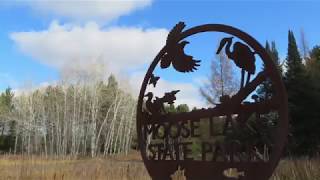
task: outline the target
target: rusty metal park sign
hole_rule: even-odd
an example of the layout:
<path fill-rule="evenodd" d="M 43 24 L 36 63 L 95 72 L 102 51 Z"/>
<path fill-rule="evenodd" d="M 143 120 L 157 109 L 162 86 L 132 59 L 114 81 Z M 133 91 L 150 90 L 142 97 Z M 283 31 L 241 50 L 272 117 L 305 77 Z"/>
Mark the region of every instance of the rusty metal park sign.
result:
<path fill-rule="evenodd" d="M 256 40 L 246 33 L 230 26 L 218 24 L 208 24 L 186 29 L 184 23 L 180 21 L 170 32 L 167 38 L 166 44 L 160 51 L 151 64 L 145 76 L 140 92 L 137 109 L 137 131 L 139 147 L 145 166 L 153 180 L 170 180 L 172 175 L 179 169 L 184 171 L 184 175 L 187 180 L 220 180 L 224 179 L 259 180 L 266 180 L 270 178 L 279 161 L 286 141 L 288 126 L 287 96 L 279 73 L 275 64 L 271 59 L 266 51 Z M 220 97 L 220 102 L 213 107 L 207 108 L 199 107 L 188 112 L 174 113 L 167 112 L 165 107 L 175 103 L 179 93 L 183 93 L 183 90 L 173 89 L 156 98 L 153 92 L 148 90 L 149 86 L 155 88 L 162 79 L 155 69 L 159 68 L 163 70 L 173 69 L 177 73 L 190 76 L 200 68 L 203 61 L 197 60 L 185 52 L 185 48 L 190 43 L 185 39 L 202 33 L 224 33 L 223 38 L 217 42 L 218 46 L 216 53 L 224 52 L 239 70 L 241 79 L 239 91 L 232 95 L 224 95 Z M 264 97 L 255 95 L 257 87 L 267 81 L 272 83 L 272 94 Z M 256 65 L 258 57 L 265 67 L 259 71 Z"/>

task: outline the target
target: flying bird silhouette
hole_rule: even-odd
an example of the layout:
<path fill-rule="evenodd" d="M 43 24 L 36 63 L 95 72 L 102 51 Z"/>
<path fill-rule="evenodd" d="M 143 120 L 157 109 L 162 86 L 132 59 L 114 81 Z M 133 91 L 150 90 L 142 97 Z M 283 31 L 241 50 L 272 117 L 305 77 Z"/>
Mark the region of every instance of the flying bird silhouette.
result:
<path fill-rule="evenodd" d="M 184 50 L 185 46 L 190 42 L 186 41 L 179 42 L 182 31 L 186 25 L 182 22 L 179 22 L 170 32 L 168 35 L 166 43 L 167 51 L 163 56 L 161 59 L 160 63 L 160 67 L 164 69 L 169 67 L 171 63 L 176 70 L 180 72 L 186 73 L 187 72 L 192 72 L 197 69 L 198 66 L 200 66 L 200 60 L 194 60 L 192 56 L 185 54 Z"/>
<path fill-rule="evenodd" d="M 162 99 L 163 99 L 163 102 L 167 102 L 169 104 L 173 104 L 176 99 L 176 96 L 175 95 L 181 90 L 175 90 L 168 93 L 165 93 L 165 94 Z"/>
<path fill-rule="evenodd" d="M 154 87 L 156 87 L 157 81 L 161 78 L 157 76 L 154 76 L 154 74 L 151 74 L 151 76 L 149 80 L 149 84 L 153 84 Z"/>

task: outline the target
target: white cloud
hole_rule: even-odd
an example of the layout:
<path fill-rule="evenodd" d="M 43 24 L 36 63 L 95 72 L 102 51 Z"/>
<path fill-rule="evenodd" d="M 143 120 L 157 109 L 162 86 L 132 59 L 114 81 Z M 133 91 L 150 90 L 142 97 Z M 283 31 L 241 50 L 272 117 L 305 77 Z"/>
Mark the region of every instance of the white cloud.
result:
<path fill-rule="evenodd" d="M 40 62 L 55 68 L 61 71 L 70 73 L 74 71 L 88 73 L 99 70 L 103 73 L 106 71 L 110 73 L 119 74 L 123 73 L 130 69 L 140 67 L 151 60 L 164 44 L 168 31 L 165 29 L 146 29 L 131 27 L 111 27 L 103 29 L 95 23 L 91 22 L 83 26 L 67 25 L 60 25 L 58 22 L 54 21 L 47 30 L 40 31 L 18 32 L 11 33 L 10 37 L 16 44 L 21 51 L 27 55 Z"/>
<path fill-rule="evenodd" d="M 93 73 L 104 76 L 108 75 L 111 73 L 115 74 L 123 83 L 120 85 L 127 90 L 132 92 L 133 96 L 137 97 L 146 70 L 144 67 L 149 64 L 161 48 L 164 46 L 168 30 L 164 29 L 145 29 L 133 27 L 113 27 L 103 28 L 94 22 L 88 23 L 83 26 L 79 26 L 68 24 L 61 25 L 57 21 L 53 21 L 47 30 L 38 31 L 18 32 L 11 33 L 10 37 L 21 51 L 25 54 L 40 62 L 56 69 L 69 76 L 89 75 Z M 198 88 L 194 80 L 194 85 L 189 83 L 179 82 L 173 82 L 162 79 L 154 90 L 156 96 L 162 96 L 164 92 L 168 92 L 174 90 L 182 90 L 177 95 L 177 99 L 176 104 L 187 104 L 190 106 L 204 107 L 205 105 L 200 101 Z"/>
<path fill-rule="evenodd" d="M 35 11 L 40 12 L 46 14 L 51 14 L 76 20 L 98 20 L 109 21 L 117 18 L 123 15 L 129 14 L 135 10 L 143 8 L 150 5 L 152 2 L 152 0 L 86 0 L 82 1 L 76 0 L 62 0 L 64 1 L 56 0 L 28 0 L 23 2 L 32 7 Z"/>
<path fill-rule="evenodd" d="M 47 29 L 40 31 L 12 32 L 10 37 L 21 51 L 35 60 L 58 70 L 62 74 L 70 77 L 91 76 L 92 74 L 105 76 L 113 73 L 122 81 L 121 86 L 131 92 L 136 98 L 145 72 L 141 69 L 150 63 L 159 50 L 164 46 L 168 30 L 164 29 L 146 29 L 134 27 L 110 27 L 104 28 L 100 25 L 115 20 L 121 16 L 130 14 L 134 11 L 151 5 L 152 0 L 87 0 L 83 1 L 73 0 L 26 0 L 21 4 L 26 4 L 32 8 L 35 12 L 39 12 L 43 14 L 50 14 L 57 19 L 66 18 L 71 19 L 70 24 L 61 24 L 57 21 L 53 21 Z M 197 98 L 198 88 L 189 83 L 177 82 L 172 82 L 162 79 L 154 90 L 155 96 L 162 96 L 164 92 L 172 91 L 178 89 L 182 91 L 177 94 L 177 99 L 176 104 L 187 104 L 191 106 L 203 107 L 203 103 Z M 16 90 L 17 93 L 26 92 L 26 89 L 32 89 L 34 88 L 26 88 L 20 90 Z M 77 21 L 84 22 L 83 25 L 75 25 Z M 45 87 L 49 83 L 44 83 L 38 87 Z M 132 70 L 135 73 L 127 73 Z"/>

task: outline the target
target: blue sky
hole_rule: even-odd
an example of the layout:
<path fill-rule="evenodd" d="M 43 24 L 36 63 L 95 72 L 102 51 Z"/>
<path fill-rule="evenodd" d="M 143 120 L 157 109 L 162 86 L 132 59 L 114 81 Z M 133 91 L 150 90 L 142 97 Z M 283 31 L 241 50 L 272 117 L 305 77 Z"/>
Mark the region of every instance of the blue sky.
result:
<path fill-rule="evenodd" d="M 286 56 L 287 40 L 287 33 L 289 29 L 293 30 L 299 44 L 300 38 L 300 32 L 303 28 L 310 48 L 320 43 L 320 37 L 318 20 L 319 16 L 320 2 L 314 1 L 229 1 L 214 1 L 178 1 L 144 0 L 120 4 L 112 2 L 105 2 L 95 6 L 92 2 L 88 1 L 80 5 L 71 0 L 57 1 L 50 1 L 50 3 L 42 3 L 38 1 L 5 1 L 0 1 L 0 90 L 10 86 L 17 90 L 30 81 L 35 85 L 46 84 L 57 81 L 61 76 L 61 72 L 80 69 L 81 73 L 89 65 L 94 67 L 101 62 L 105 64 L 107 72 L 122 75 L 121 78 L 135 83 L 133 89 L 139 89 L 141 79 L 152 59 L 156 54 L 160 47 L 164 45 L 167 31 L 179 21 L 184 21 L 190 27 L 207 23 L 219 23 L 231 25 L 245 31 L 257 39 L 260 43 L 264 44 L 266 40 L 275 40 L 282 59 Z M 202 54 L 203 59 L 209 59 L 212 55 L 211 47 L 195 47 L 191 52 L 197 54 Z M 179 87 L 178 81 L 182 82 L 181 86 L 190 87 L 186 84 L 187 80 L 181 77 L 174 79 L 163 86 Z M 94 38 L 102 36 L 106 39 L 99 41 L 99 47 L 94 47 Z M 136 39 L 131 36 L 125 36 L 124 33 L 129 34 L 133 32 L 138 35 Z M 170 78 L 174 72 L 169 71 L 162 76 Z M 209 41 L 205 37 L 198 40 L 199 44 Z M 201 74 L 208 74 L 208 69 L 204 68 Z M 132 43 L 136 40 L 140 42 L 141 47 Z M 110 42 L 117 45 L 103 44 L 113 38 Z M 129 51 L 127 58 L 122 47 Z M 189 95 L 195 93 L 195 89 L 190 90 Z M 92 59 L 100 58 L 105 60 L 94 60 L 88 63 Z M 188 99 L 196 104 L 196 99 Z M 82 55 L 87 58 L 82 60 Z M 112 62 L 111 58 L 117 60 Z M 86 33 L 91 33 L 87 37 Z M 77 43 L 79 39 L 79 47 Z M 85 45 L 81 50 L 81 46 Z"/>

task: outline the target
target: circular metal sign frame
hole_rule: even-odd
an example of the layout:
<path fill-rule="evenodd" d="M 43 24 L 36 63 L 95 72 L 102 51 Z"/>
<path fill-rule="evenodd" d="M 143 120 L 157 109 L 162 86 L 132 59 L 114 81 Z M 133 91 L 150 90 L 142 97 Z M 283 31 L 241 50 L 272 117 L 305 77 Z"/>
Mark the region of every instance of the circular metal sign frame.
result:
<path fill-rule="evenodd" d="M 283 82 L 275 64 L 270 57 L 262 45 L 261 45 L 252 37 L 246 33 L 240 30 L 230 26 L 219 24 L 207 24 L 198 26 L 182 31 L 185 24 L 181 22 L 177 25 L 182 25 L 181 30 L 170 34 L 176 39 L 170 42 L 168 35 L 167 43 L 160 51 L 154 59 L 147 71 L 142 84 L 140 91 L 137 108 L 137 121 L 136 123 L 139 149 L 144 163 L 152 179 L 159 180 L 170 180 L 173 173 L 180 167 L 184 170 L 187 180 L 227 179 L 231 179 L 224 176 L 222 172 L 227 168 L 237 167 L 238 169 L 247 172 L 243 177 L 238 177 L 238 179 L 249 180 L 266 180 L 270 178 L 278 163 L 281 157 L 283 149 L 287 141 L 288 127 L 288 109 L 287 96 Z M 267 78 L 270 79 L 276 92 L 274 102 L 279 115 L 279 120 L 275 134 L 275 141 L 272 153 L 267 163 L 249 163 L 243 164 L 227 163 L 221 164 L 213 162 L 194 161 L 182 160 L 184 161 L 168 160 L 164 160 L 160 161 L 148 159 L 146 151 L 146 138 L 143 134 L 145 130 L 143 130 L 146 120 L 143 113 L 143 106 L 146 88 L 150 82 L 150 78 L 154 78 L 153 71 L 165 55 L 172 51 L 172 44 L 180 42 L 186 38 L 203 32 L 221 32 L 238 38 L 248 45 L 247 46 L 254 50 L 255 54 L 261 58 L 265 66 L 265 70 L 257 75 L 254 81 L 248 84 L 248 88 L 240 89 L 238 93 L 230 98 L 235 102 L 241 103 L 257 86 L 257 85 Z M 167 121 L 177 121 L 179 118 L 206 117 L 212 112 L 201 110 L 192 114 L 183 113 L 174 117 L 165 116 Z M 193 71 L 200 61 L 193 61 L 193 67 L 190 69 L 176 68 L 177 71 L 184 72 L 188 72 Z M 219 109 L 235 109 L 235 105 L 228 104 Z M 161 68 L 171 65 L 162 63 Z M 178 29 L 176 25 L 171 32 Z M 155 87 L 156 81 L 153 82 Z"/>

